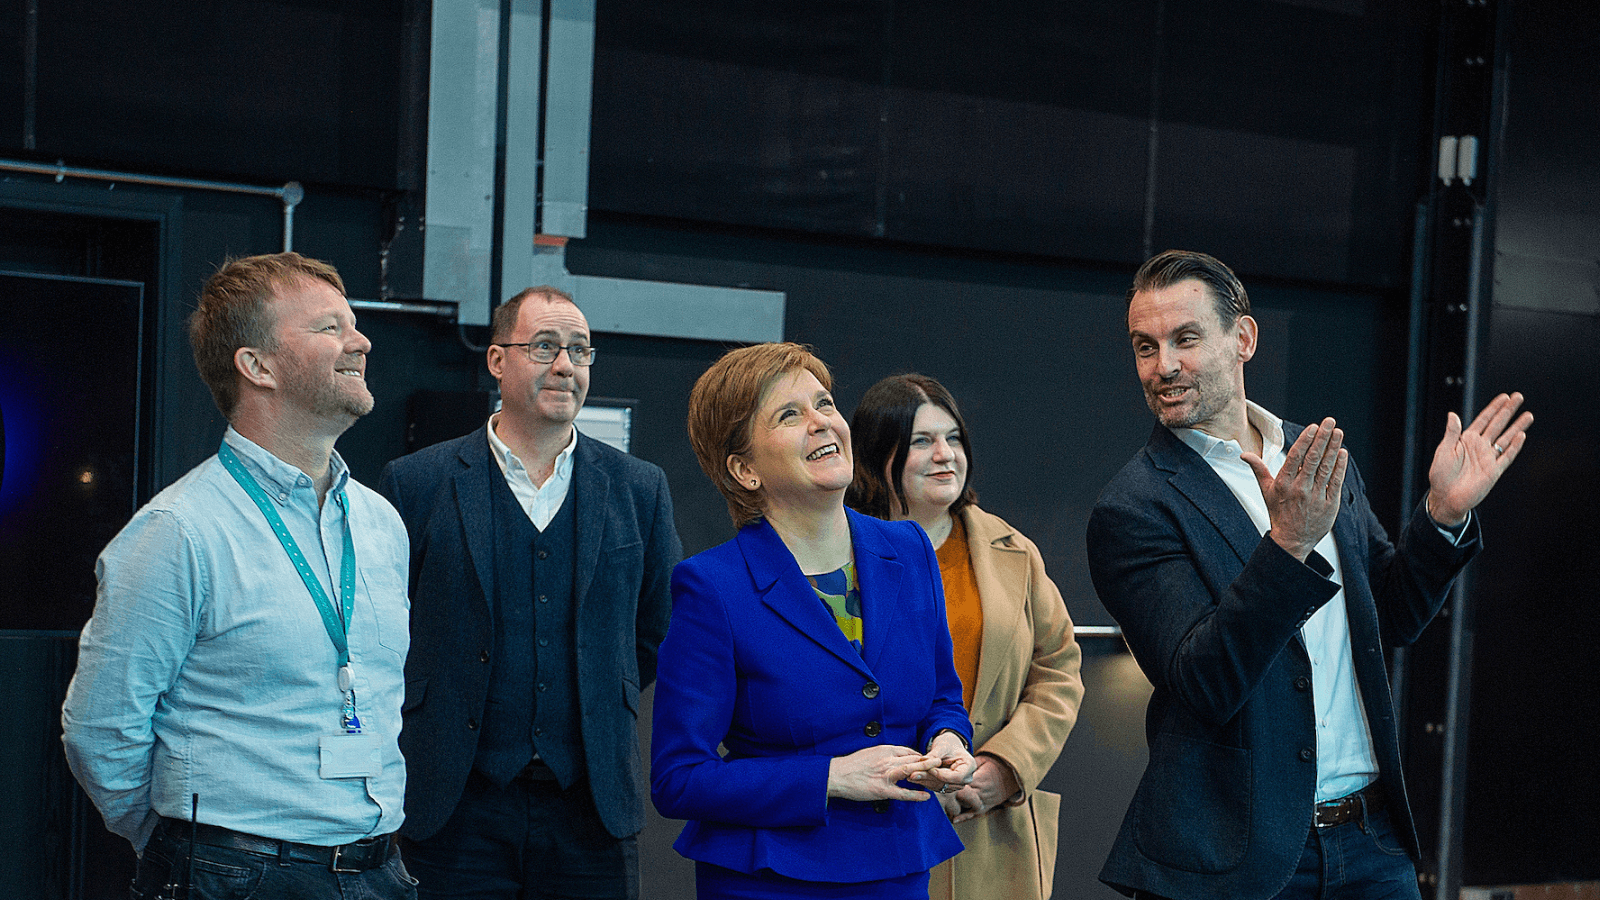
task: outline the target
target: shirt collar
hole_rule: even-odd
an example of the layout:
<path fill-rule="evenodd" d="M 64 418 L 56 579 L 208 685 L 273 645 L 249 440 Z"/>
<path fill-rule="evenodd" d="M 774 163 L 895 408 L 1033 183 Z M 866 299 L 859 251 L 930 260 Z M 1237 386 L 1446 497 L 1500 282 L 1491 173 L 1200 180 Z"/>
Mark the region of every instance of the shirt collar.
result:
<path fill-rule="evenodd" d="M 495 425 L 501 414 L 497 412 L 491 415 L 486 431 L 491 450 L 502 472 L 520 471 L 527 474 L 527 469 L 523 463 L 502 439 L 497 436 Z M 574 424 L 569 441 L 563 450 L 558 453 L 552 472 L 551 479 L 566 477 L 570 472 L 572 464 L 572 456 L 578 442 L 577 429 Z"/>
<path fill-rule="evenodd" d="M 1263 459 L 1268 459 L 1283 451 L 1285 442 L 1282 419 L 1254 402 L 1246 400 L 1247 421 L 1261 434 L 1263 441 Z M 1192 428 L 1171 429 L 1178 438 L 1206 459 L 1224 455 L 1236 455 L 1243 450 L 1237 441 L 1224 440 Z M 1227 454 L 1228 447 L 1234 448 L 1234 454 Z"/>
<path fill-rule="evenodd" d="M 299 488 L 313 489 L 314 484 L 310 476 L 298 468 L 283 461 L 264 448 L 244 436 L 230 426 L 225 431 L 224 440 L 236 453 L 254 477 L 265 487 L 270 485 L 269 493 L 282 495 Z M 330 454 L 330 491 L 336 493 L 345 489 L 349 476 L 349 469 L 336 450 Z"/>

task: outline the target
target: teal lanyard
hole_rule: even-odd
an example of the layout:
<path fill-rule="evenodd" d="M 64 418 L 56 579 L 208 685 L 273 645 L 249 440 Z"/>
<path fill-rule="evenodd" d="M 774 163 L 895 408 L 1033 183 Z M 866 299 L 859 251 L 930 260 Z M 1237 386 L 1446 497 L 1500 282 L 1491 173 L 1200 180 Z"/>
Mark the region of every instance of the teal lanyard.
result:
<path fill-rule="evenodd" d="M 340 574 L 340 597 L 342 609 L 337 612 L 266 492 L 246 469 L 233 449 L 224 442 L 218 453 L 219 459 L 263 513 L 287 555 L 299 573 L 319 612 L 328 635 L 337 651 L 341 690 L 349 692 L 349 662 L 347 629 L 353 615 L 355 561 L 346 494 L 342 488 L 335 497 L 343 513 L 343 550 Z"/>

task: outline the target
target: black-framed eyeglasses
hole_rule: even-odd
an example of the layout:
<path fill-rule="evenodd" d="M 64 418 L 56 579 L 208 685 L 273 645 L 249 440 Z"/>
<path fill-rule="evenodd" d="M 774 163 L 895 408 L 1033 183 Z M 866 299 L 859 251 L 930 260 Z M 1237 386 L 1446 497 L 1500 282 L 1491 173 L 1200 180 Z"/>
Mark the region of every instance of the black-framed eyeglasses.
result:
<path fill-rule="evenodd" d="M 530 361 L 543 364 L 553 363 L 561 351 L 565 350 L 572 364 L 576 366 L 588 366 L 592 364 L 596 351 L 594 347 L 580 344 L 560 345 L 545 341 L 518 343 L 496 343 L 491 345 L 508 348 L 513 347 L 523 347 Z"/>

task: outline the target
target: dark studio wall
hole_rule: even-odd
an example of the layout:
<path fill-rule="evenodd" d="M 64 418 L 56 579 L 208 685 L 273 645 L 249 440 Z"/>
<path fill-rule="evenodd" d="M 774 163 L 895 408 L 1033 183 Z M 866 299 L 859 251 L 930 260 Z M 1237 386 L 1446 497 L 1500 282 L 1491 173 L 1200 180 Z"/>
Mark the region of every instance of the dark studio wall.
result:
<path fill-rule="evenodd" d="M 974 5 L 857 0 L 781 5 L 715 0 L 599 0 L 588 237 L 568 247 L 574 273 L 784 290 L 787 338 L 811 343 L 834 369 L 844 410 L 882 375 L 918 369 L 950 385 L 969 420 L 982 502 L 1037 541 L 1079 624 L 1110 624 L 1086 578 L 1082 532 L 1097 491 L 1150 432 L 1125 337 L 1123 291 L 1140 259 L 1173 245 L 1212 251 L 1240 271 L 1262 325 L 1262 350 L 1246 370 L 1251 396 L 1293 421 L 1333 415 L 1344 425 L 1385 526 L 1399 522 L 1413 208 L 1429 179 L 1435 5 L 1334 0 L 1113 0 L 1072 4 L 1027 0 Z M 270 185 L 302 181 L 307 197 L 295 210 L 294 249 L 337 265 L 354 299 L 404 292 L 416 259 L 380 259 L 418 182 L 418 31 L 427 2 L 180 0 L 165 5 L 33 0 L 0 9 L 0 157 Z M 280 250 L 283 212 L 273 198 L 0 173 L 0 268 L 136 280 L 147 285 L 151 364 L 144 498 L 212 453 L 224 424 L 194 372 L 182 323 L 204 278 L 226 256 Z M 1543 59 L 1512 109 L 1507 157 L 1525 161 L 1503 185 L 1499 251 L 1518 255 L 1524 296 L 1542 296 L 1541 271 L 1593 275 L 1594 220 L 1575 185 L 1594 186 L 1592 72 L 1560 67 L 1549 50 L 1586 31 L 1541 18 L 1520 37 L 1518 60 Z M 1138 675 L 1096 646 L 1085 716 L 1048 784 L 1068 794 L 1057 897 L 1110 896 L 1093 878 L 1143 761 Z M 726 347 L 718 343 L 600 334 L 591 395 L 635 399 L 634 451 L 667 469 L 687 552 L 731 536 L 724 505 L 696 466 L 682 427 L 689 385 Z M 1538 771 L 1514 757 L 1519 725 L 1496 717 L 1531 704 L 1546 719 L 1592 723 L 1594 684 L 1526 665 L 1512 678 L 1479 680 L 1474 749 L 1516 771 L 1515 778 L 1475 777 L 1471 802 L 1499 817 L 1526 797 L 1526 844 L 1505 844 L 1502 828 L 1467 832 L 1474 877 L 1559 874 L 1528 862 L 1553 845 L 1535 822 L 1574 814 Z M 485 389 L 481 358 L 447 320 L 408 313 L 360 312 L 360 327 L 374 342 L 368 377 L 379 405 L 339 442 L 357 478 L 368 483 L 406 447 L 407 403 L 413 392 Z M 1489 366 L 1496 384 L 1548 384 L 1553 347 L 1577 355 L 1596 318 L 1584 294 L 1569 308 L 1505 302 L 1496 309 Z M 1477 583 L 1497 596 L 1532 597 L 1522 559 L 1547 560 L 1537 597 L 1559 594 L 1565 580 L 1594 585 L 1593 555 L 1524 527 L 1500 495 L 1484 515 L 1498 522 Z M 1592 456 L 1593 424 L 1540 403 L 1537 440 L 1511 484 L 1548 484 L 1546 508 L 1578 502 L 1561 479 Z M 1481 627 L 1548 640 L 1567 657 L 1593 615 L 1525 600 L 1479 607 Z M 645 839 L 662 897 L 682 887 L 682 862 L 667 848 L 677 824 L 653 820 Z M 58 659 L 47 690 L 60 692 Z"/>

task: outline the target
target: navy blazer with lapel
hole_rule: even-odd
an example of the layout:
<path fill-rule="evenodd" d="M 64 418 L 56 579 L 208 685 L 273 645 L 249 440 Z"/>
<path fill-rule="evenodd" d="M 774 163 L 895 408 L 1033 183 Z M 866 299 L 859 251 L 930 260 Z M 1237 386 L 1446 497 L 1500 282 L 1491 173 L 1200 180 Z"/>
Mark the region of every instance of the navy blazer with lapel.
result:
<path fill-rule="evenodd" d="M 1100 878 L 1129 894 L 1133 888 L 1172 898 L 1267 898 L 1289 881 L 1312 824 L 1317 767 L 1310 662 L 1299 629 L 1339 589 L 1316 553 L 1304 565 L 1260 533 L 1228 487 L 1206 462 L 1167 428 L 1157 425 L 1148 443 L 1105 488 L 1091 516 L 1087 540 L 1091 574 L 1100 598 L 1124 631 L 1128 645 L 1154 688 L 1145 720 L 1150 760 Z M 1396 547 L 1371 512 L 1357 466 L 1350 462 L 1333 533 L 1340 557 L 1356 675 L 1394 825 L 1413 858 L 1419 853 L 1402 778 L 1396 725 L 1382 648 L 1414 642 L 1442 604 L 1454 575 L 1480 547 L 1476 521 L 1454 546 L 1418 506 Z M 1303 428 L 1285 423 L 1285 444 L 1290 446 Z"/>
<path fill-rule="evenodd" d="M 401 747 L 408 769 L 405 834 L 416 839 L 428 838 L 443 825 L 460 799 L 474 760 L 489 686 L 494 584 L 490 480 L 504 477 L 492 456 L 485 426 L 464 437 L 437 444 L 391 462 L 384 470 L 378 488 L 400 512 L 411 539 L 411 635 Z M 670 571 L 682 556 L 665 475 L 660 468 L 580 434 L 572 459 L 577 543 L 574 549 L 574 644 L 581 725 L 589 788 L 602 821 L 615 838 L 637 833 L 644 825 L 636 733 L 639 692 L 654 680 L 656 652 L 670 616 Z"/>
<path fill-rule="evenodd" d="M 953 662 L 937 560 L 924 532 L 911 522 L 885 522 L 847 511 L 862 603 L 863 649 L 858 655 L 816 595 L 778 535 L 763 519 L 742 529 L 733 540 L 688 559 L 674 570 L 672 623 L 662 648 L 652 731 L 652 798 L 663 816 L 690 820 L 674 847 L 688 858 L 752 874 L 763 869 L 805 880 L 865 882 L 923 871 L 962 849 L 937 800 L 858 802 L 826 798 L 829 759 L 877 744 L 896 744 L 922 751 L 937 732 L 952 728 L 970 743 L 971 732 Z"/>

